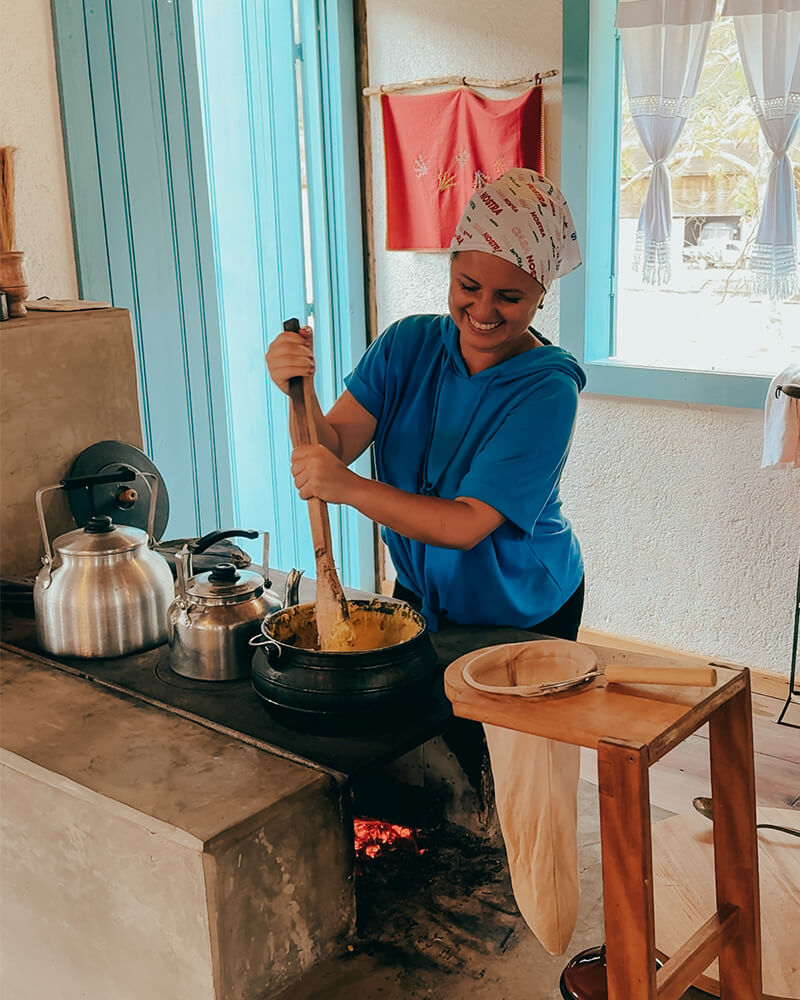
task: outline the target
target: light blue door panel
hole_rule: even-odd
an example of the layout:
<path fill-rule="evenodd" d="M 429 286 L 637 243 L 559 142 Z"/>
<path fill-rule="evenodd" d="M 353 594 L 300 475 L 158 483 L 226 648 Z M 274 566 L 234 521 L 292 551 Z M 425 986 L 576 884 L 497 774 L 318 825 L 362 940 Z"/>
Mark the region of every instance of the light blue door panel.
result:
<path fill-rule="evenodd" d="M 219 338 L 216 279 L 212 252 L 212 237 L 201 126 L 193 20 L 184 25 L 180 19 L 180 7 L 161 4 L 154 24 L 159 55 L 159 101 L 167 153 L 167 176 L 171 213 L 172 250 L 175 263 L 177 302 L 191 421 L 190 432 L 193 449 L 194 487 L 200 526 L 229 526 L 233 513 L 228 442 L 228 419 L 222 390 L 222 355 Z M 212 489 L 202 481 L 202 470 L 207 470 Z"/>
<path fill-rule="evenodd" d="M 107 163 L 104 175 L 116 175 L 119 187 L 108 208 L 121 216 L 110 228 L 118 243 L 112 254 L 112 287 L 117 305 L 119 288 L 135 309 L 148 450 L 165 477 L 175 511 L 171 520 L 191 533 L 200 525 L 196 490 L 181 490 L 179 484 L 194 483 L 195 467 L 190 386 L 183 376 L 187 359 L 182 334 L 165 145 L 156 82 L 158 69 L 150 11 L 142 5 L 113 0 L 106 11 L 88 12 L 91 63 L 102 65 L 109 87 L 95 97 L 100 125 L 117 130 L 117 150 L 102 147 Z M 101 48 L 102 34 L 109 38 L 108 59 Z"/>
<path fill-rule="evenodd" d="M 192 146 L 189 133 L 201 123 L 195 109 L 194 122 L 181 54 L 184 40 L 177 4 L 53 0 L 64 119 L 79 118 L 84 124 L 81 145 L 68 135 L 67 152 L 74 216 L 90 220 L 100 207 L 104 234 L 101 241 L 97 224 L 75 226 L 81 295 L 88 298 L 106 298 L 131 312 L 139 372 L 140 407 L 146 448 L 167 481 L 171 504 L 169 535 L 193 534 L 214 527 L 231 516 L 228 464 L 224 410 L 214 406 L 215 391 L 221 383 L 214 288 L 204 279 L 202 261 L 211 254 L 201 246 L 210 233 L 200 223 L 192 181 L 202 144 Z M 86 127 L 86 87 L 73 94 L 69 82 L 85 73 L 91 98 L 92 128 Z"/>
<path fill-rule="evenodd" d="M 357 151 L 359 146 L 356 106 L 354 31 L 352 5 L 341 0 L 311 0 L 298 5 L 302 58 L 303 116 L 308 186 L 316 350 L 318 361 L 316 386 L 323 408 L 329 407 L 344 388 L 343 379 L 367 347 L 363 278 L 360 182 Z M 341 508 L 332 529 L 335 556 L 345 579 L 370 590 L 375 584 L 374 525 L 350 508 Z M 370 455 L 365 455 L 353 466 L 360 474 L 370 476 Z M 322 246 L 326 253 L 314 252 Z"/>
<path fill-rule="evenodd" d="M 342 377 L 365 347 L 352 19 L 347 2 L 300 3 L 302 44 L 312 59 L 303 72 L 314 294 L 311 304 L 306 292 L 298 105 L 295 82 L 299 56 L 291 0 L 52 0 L 81 294 L 106 299 L 131 311 L 139 371 L 141 413 L 146 447 L 167 481 L 171 501 L 170 536 L 200 533 L 222 525 L 272 530 L 274 565 L 314 569 L 306 504 L 298 499 L 291 480 L 287 398 L 268 381 L 263 355 L 286 317 L 316 315 L 319 396 L 328 405 L 342 388 Z M 346 583 L 374 585 L 373 527 L 352 512 L 331 508 L 333 544 Z"/>
<path fill-rule="evenodd" d="M 61 98 L 62 120 L 71 191 L 71 209 L 80 287 L 92 288 L 100 301 L 111 301 L 111 293 L 102 186 L 98 157 L 93 102 L 93 83 L 89 69 L 82 0 L 61 0 L 53 3 L 52 14 Z"/>
<path fill-rule="evenodd" d="M 224 345 L 227 404 L 229 414 L 236 518 L 244 524 L 272 528 L 275 564 L 286 567 L 294 563 L 312 572 L 314 564 L 306 507 L 297 500 L 290 473 L 287 398 L 269 383 L 264 362 L 267 345 L 290 314 L 305 319 L 305 292 L 297 110 L 294 95 L 294 37 L 291 2 L 276 0 L 268 5 L 252 0 L 233 6 L 223 0 L 198 0 L 197 17 L 203 103 L 222 336 Z"/>

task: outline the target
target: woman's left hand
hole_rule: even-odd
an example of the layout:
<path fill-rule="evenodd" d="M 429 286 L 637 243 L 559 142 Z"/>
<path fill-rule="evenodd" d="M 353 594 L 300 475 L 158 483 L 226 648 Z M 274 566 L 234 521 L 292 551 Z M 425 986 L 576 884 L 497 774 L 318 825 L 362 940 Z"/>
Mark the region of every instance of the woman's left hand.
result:
<path fill-rule="evenodd" d="M 296 446 L 292 454 L 291 469 L 300 497 L 305 500 L 316 497 L 327 502 L 342 504 L 348 503 L 358 476 L 347 468 L 328 448 L 319 444 L 313 444 Z"/>

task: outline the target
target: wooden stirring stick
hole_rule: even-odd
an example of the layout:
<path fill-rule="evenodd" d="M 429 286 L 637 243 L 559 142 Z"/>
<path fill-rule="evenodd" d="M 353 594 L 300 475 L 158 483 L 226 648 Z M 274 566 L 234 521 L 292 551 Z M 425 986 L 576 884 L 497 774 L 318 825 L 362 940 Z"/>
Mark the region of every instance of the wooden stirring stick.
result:
<path fill-rule="evenodd" d="M 324 651 L 345 651 L 351 649 L 354 632 L 347 604 L 332 555 L 331 537 L 327 503 L 313 496 L 307 501 L 316 563 L 316 622 L 320 649 Z M 289 381 L 289 395 L 300 444 L 318 444 L 317 426 L 313 419 L 313 377 L 293 377 Z M 283 329 L 292 332 L 300 332 L 299 322 L 295 317 L 284 322 Z"/>

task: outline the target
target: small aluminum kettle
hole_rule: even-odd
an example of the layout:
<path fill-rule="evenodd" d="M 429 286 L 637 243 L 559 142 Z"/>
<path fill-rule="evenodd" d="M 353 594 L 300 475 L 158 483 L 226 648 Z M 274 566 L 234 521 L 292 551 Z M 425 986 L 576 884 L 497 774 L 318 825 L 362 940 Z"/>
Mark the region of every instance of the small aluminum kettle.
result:
<path fill-rule="evenodd" d="M 55 655 L 75 657 L 118 657 L 142 651 L 164 642 L 167 637 L 167 609 L 174 594 L 172 575 L 167 561 L 153 550 L 153 528 L 158 484 L 155 475 L 140 473 L 152 482 L 147 532 L 134 526 L 115 525 L 107 515 L 92 516 L 84 527 L 59 536 L 53 541 L 54 555 L 50 543 L 42 501 L 43 494 L 56 489 L 70 490 L 110 483 L 125 483 L 135 479 L 136 471 L 124 466 L 115 472 L 64 480 L 36 491 L 36 507 L 44 545 L 43 565 L 34 583 L 34 605 L 37 639 L 43 649 Z"/>
<path fill-rule="evenodd" d="M 177 596 L 170 606 L 168 614 L 168 639 L 170 647 L 170 666 L 177 674 L 197 680 L 212 681 L 236 680 L 250 676 L 252 652 L 248 644 L 251 637 L 259 633 L 261 622 L 266 615 L 282 608 L 282 601 L 269 587 L 269 533 L 263 532 L 263 576 L 257 572 L 236 567 L 233 563 L 219 563 L 209 572 L 192 575 L 192 550 L 187 546 L 176 553 L 177 581 Z M 258 531 L 236 531 L 219 533 L 225 537 L 257 537 Z"/>

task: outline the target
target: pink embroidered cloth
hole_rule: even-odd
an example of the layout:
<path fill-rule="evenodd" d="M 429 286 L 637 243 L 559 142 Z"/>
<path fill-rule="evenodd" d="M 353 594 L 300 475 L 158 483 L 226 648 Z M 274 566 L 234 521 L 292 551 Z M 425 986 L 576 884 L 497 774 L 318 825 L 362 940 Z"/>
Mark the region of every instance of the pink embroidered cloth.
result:
<path fill-rule="evenodd" d="M 387 250 L 447 250 L 465 204 L 476 189 L 513 167 L 528 167 L 544 173 L 544 148 L 542 87 L 537 85 L 518 97 L 505 100 L 490 100 L 466 88 L 428 95 L 382 94 L 387 197 Z"/>

